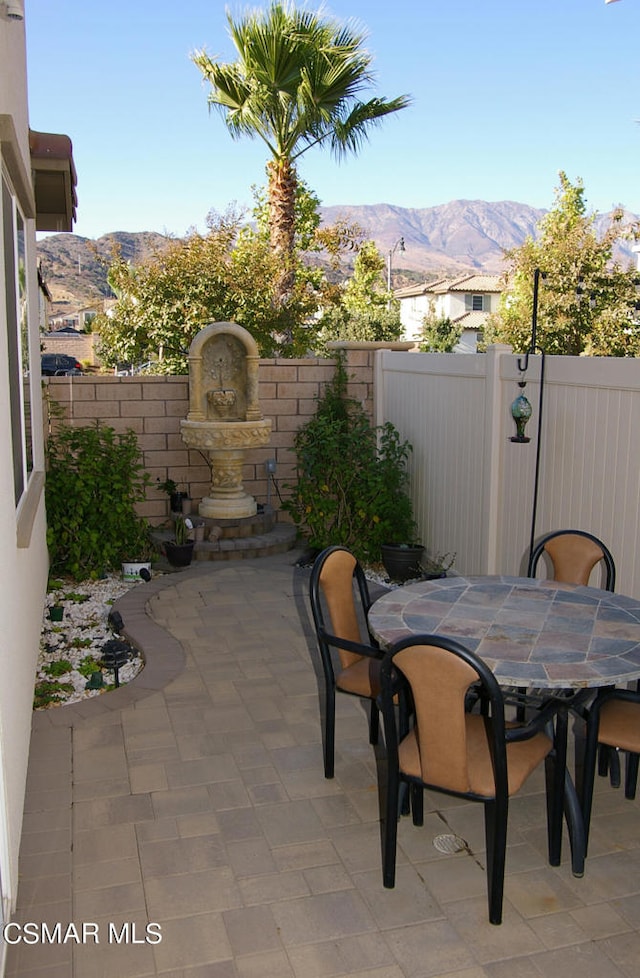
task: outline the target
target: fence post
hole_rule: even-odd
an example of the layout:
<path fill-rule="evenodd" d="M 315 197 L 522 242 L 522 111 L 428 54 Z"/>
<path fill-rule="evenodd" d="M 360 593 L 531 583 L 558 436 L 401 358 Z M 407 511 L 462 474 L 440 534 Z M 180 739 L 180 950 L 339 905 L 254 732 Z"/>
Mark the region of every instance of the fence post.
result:
<path fill-rule="evenodd" d="M 498 536 L 500 528 L 499 516 L 501 508 L 503 447 L 505 423 L 504 418 L 504 399 L 502 395 L 501 359 L 504 355 L 513 353 L 511 346 L 504 344 L 492 344 L 487 347 L 486 355 L 487 359 L 485 397 L 485 443 L 487 447 L 484 470 L 485 525 L 486 529 L 484 544 L 484 572 L 488 574 L 499 573 L 498 560 Z"/>

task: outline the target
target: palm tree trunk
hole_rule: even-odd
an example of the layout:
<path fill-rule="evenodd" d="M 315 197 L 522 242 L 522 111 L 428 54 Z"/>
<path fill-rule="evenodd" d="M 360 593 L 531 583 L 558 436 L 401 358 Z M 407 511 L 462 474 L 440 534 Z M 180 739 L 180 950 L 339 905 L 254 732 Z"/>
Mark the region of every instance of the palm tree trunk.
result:
<path fill-rule="evenodd" d="M 271 251 L 278 261 L 280 270 L 275 284 L 275 302 L 278 307 L 282 306 L 292 291 L 295 283 L 294 255 L 295 233 L 295 199 L 297 184 L 297 175 L 295 167 L 287 158 L 272 160 L 267 164 L 270 238 Z"/>

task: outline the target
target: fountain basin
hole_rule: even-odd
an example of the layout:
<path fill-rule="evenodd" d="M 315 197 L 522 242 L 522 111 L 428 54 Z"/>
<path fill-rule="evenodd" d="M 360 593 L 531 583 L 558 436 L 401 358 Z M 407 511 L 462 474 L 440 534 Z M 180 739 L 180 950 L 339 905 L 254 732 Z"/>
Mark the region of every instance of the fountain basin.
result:
<path fill-rule="evenodd" d="M 188 447 L 204 451 L 232 449 L 249 449 L 268 446 L 270 440 L 272 423 L 271 418 L 252 421 L 205 421 L 181 420 L 180 425 L 182 439 Z"/>
<path fill-rule="evenodd" d="M 264 419 L 248 421 L 195 421 L 187 419 L 181 421 L 181 438 L 187 446 L 207 454 L 212 476 L 210 495 L 204 497 L 198 507 L 199 515 L 204 518 L 223 519 L 240 519 L 254 516 L 257 511 L 257 503 L 253 496 L 245 492 L 242 482 L 242 470 L 246 450 L 264 447 L 270 443 L 272 419 Z"/>

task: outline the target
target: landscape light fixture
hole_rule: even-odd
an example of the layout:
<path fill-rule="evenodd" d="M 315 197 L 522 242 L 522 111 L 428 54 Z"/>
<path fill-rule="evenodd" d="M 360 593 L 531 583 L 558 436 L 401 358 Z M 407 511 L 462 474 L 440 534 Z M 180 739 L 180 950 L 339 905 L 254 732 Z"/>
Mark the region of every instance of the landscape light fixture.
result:
<path fill-rule="evenodd" d="M 7 18 L 11 20 L 20 21 L 24 20 L 24 8 L 22 0 L 5 0 L 5 5 Z"/>

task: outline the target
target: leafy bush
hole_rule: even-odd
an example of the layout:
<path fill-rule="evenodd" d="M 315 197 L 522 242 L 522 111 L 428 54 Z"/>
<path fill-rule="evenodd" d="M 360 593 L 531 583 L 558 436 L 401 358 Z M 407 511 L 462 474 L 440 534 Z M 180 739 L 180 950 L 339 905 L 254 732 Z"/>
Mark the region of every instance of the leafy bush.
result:
<path fill-rule="evenodd" d="M 140 462 L 136 434 L 132 431 L 117 433 L 111 428 L 98 422 L 95 426 L 73 428 L 61 423 L 50 436 L 47 447 L 47 473 L 45 494 L 48 526 L 47 535 L 51 574 L 67 575 L 76 580 L 98 577 L 106 571 L 119 568 L 123 560 L 141 559 L 150 549 L 147 523 L 136 515 L 135 504 L 144 500 L 148 478 Z"/>
<path fill-rule="evenodd" d="M 415 530 L 411 500 L 406 491 L 407 463 L 412 448 L 389 422 L 379 428 L 373 427 L 359 403 L 347 397 L 347 376 L 343 363 L 339 362 L 335 376 L 318 402 L 316 413 L 297 433 L 294 444 L 297 455 L 297 482 L 284 506 L 314 548 L 321 549 L 332 544 L 341 544 L 349 547 L 361 561 L 376 562 L 380 560 L 382 544 L 393 541 L 412 541 Z"/>

